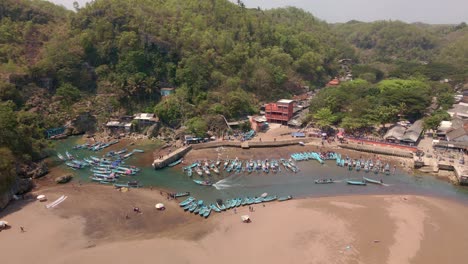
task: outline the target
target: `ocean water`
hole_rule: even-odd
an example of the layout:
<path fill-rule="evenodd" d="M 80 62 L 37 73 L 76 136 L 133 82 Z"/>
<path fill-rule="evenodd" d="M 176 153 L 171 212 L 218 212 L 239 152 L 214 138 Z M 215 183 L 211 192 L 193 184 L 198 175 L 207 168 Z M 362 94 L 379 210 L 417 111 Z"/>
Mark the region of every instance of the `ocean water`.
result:
<path fill-rule="evenodd" d="M 189 191 L 193 197 L 214 203 L 217 199 L 226 199 L 249 196 L 259 196 L 264 193 L 281 196 L 290 195 L 294 197 L 313 197 L 366 194 L 413 194 L 442 197 L 468 203 L 468 187 L 457 186 L 429 175 L 410 175 L 397 169 L 395 174 L 388 175 L 360 172 L 336 166 L 335 161 L 326 161 L 325 164 L 320 164 L 316 161 L 304 161 L 296 163 L 300 170 L 296 173 L 286 171 L 283 167 L 281 172 L 267 174 L 254 172 L 250 173 L 227 173 L 221 169 L 220 175 L 215 175 L 212 171 L 211 181 L 216 183 L 212 186 L 201 186 L 194 183 L 191 179 L 207 179 L 207 177 L 200 178 L 195 172 L 191 178 L 183 173 L 182 167 L 189 164 L 181 164 L 175 167 L 155 170 L 151 167 L 152 156 L 151 152 L 157 144 L 131 145 L 126 142 L 122 142 L 116 145 L 98 152 L 86 150 L 71 150 L 76 143 L 82 143 L 79 138 L 75 137 L 55 142 L 57 152 L 64 154 L 66 150 L 79 158 L 86 157 L 92 155 L 100 157 L 111 150 L 118 150 L 125 147 L 131 150 L 135 148 L 144 149 L 146 153 L 135 153 L 132 157 L 125 161 L 125 165 L 134 165 L 140 167 L 141 171 L 135 176 L 129 176 L 121 177 L 121 181 L 137 180 L 145 187 L 161 188 L 177 192 Z M 345 184 L 348 179 L 360 180 L 365 177 L 384 181 L 385 186 L 370 184 L 366 186 L 356 186 Z M 92 174 L 87 168 L 72 171 L 83 182 L 90 182 L 89 178 Z M 330 178 L 339 182 L 331 184 L 315 184 L 315 179 Z M 57 157 L 52 157 L 52 164 L 70 171 Z M 259 160 L 266 157 L 258 157 Z"/>

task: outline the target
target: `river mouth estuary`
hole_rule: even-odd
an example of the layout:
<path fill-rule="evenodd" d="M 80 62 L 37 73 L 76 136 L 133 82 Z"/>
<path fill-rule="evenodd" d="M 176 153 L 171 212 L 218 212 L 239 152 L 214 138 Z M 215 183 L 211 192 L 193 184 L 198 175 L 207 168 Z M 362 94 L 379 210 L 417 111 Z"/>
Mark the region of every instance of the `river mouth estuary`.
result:
<path fill-rule="evenodd" d="M 433 196 L 456 200 L 464 203 L 468 203 L 468 188 L 454 185 L 430 175 L 414 174 L 412 175 L 398 168 L 389 175 L 379 173 L 350 170 L 346 167 L 337 166 L 335 160 L 328 160 L 321 164 L 315 160 L 301 161 L 296 162 L 299 171 L 295 173 L 283 168 L 278 173 L 250 172 L 233 172 L 229 173 L 221 167 L 219 174 L 213 173 L 209 177 L 205 176 L 201 177 L 194 173 L 190 178 L 182 169 L 192 163 L 185 161 L 176 166 L 155 170 L 151 167 L 153 156 L 152 152 L 157 145 L 156 143 L 132 144 L 122 141 L 110 147 L 97 151 L 93 151 L 86 149 L 72 149 L 78 144 L 83 144 L 81 138 L 72 137 L 65 140 L 57 141 L 56 152 L 65 155 L 66 150 L 78 159 L 82 159 L 90 156 L 103 157 L 109 152 L 126 148 L 130 151 L 134 149 L 140 149 L 145 153 L 136 153 L 124 161 L 124 166 L 136 166 L 141 170 L 134 175 L 120 177 L 119 182 L 137 181 L 145 188 L 154 188 L 166 190 L 172 192 L 190 192 L 191 196 L 210 202 L 214 202 L 218 199 L 229 199 L 237 197 L 257 197 L 264 193 L 280 196 L 290 195 L 296 198 L 357 195 L 411 194 L 429 196 Z M 93 174 L 89 167 L 73 170 L 65 165 L 63 161 L 54 156 L 49 163 L 52 164 L 52 170 L 69 171 L 75 175 L 75 181 L 92 183 L 90 178 Z M 347 184 L 347 180 L 362 180 L 364 177 L 384 182 L 384 185 L 374 184 L 368 184 L 364 186 L 355 186 Z M 204 180 L 208 179 L 214 184 L 211 186 L 201 186 L 194 183 L 193 179 Z M 228 157 L 220 149 L 203 150 L 213 152 L 222 160 Z M 317 179 L 334 179 L 334 184 L 315 184 Z M 293 149 L 288 156 L 288 148 L 284 147 L 281 152 L 285 159 L 289 159 Z M 269 157 L 257 156 L 250 159 L 261 160 Z"/>

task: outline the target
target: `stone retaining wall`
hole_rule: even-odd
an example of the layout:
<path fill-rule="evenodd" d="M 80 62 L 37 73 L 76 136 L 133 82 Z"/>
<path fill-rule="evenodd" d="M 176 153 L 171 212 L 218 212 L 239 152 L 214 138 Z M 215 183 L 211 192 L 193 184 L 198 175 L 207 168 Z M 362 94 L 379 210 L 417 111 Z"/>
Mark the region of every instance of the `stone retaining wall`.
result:
<path fill-rule="evenodd" d="M 258 141 L 252 142 L 254 141 L 248 141 L 249 148 L 260 148 L 275 147 L 279 147 L 299 144 L 301 142 L 307 143 L 318 139 L 316 138 L 298 138 L 296 139 L 276 141 L 261 141 L 263 142 Z M 201 149 L 211 148 L 224 147 L 234 147 L 241 148 L 241 142 L 223 141 L 218 142 L 213 142 L 196 144 L 192 145 L 194 150 Z"/>
<path fill-rule="evenodd" d="M 372 146 L 363 145 L 347 144 L 340 144 L 339 146 L 343 148 L 348 149 L 364 152 L 386 155 L 401 157 L 408 158 L 413 158 L 413 152 L 409 151 L 400 150 L 389 148 L 380 148 Z"/>

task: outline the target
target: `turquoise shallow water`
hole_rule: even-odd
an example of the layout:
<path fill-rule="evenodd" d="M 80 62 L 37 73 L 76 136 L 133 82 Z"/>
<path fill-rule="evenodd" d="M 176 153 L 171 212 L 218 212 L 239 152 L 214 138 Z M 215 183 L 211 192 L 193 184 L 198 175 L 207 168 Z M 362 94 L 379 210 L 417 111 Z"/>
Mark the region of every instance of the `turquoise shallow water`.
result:
<path fill-rule="evenodd" d="M 224 199 L 247 196 L 258 196 L 265 192 L 277 196 L 290 195 L 297 197 L 311 197 L 364 194 L 415 194 L 442 197 L 468 203 L 468 187 L 455 186 L 449 183 L 428 175 L 410 175 L 397 170 L 394 175 L 388 175 L 351 171 L 345 168 L 337 167 L 334 161 L 328 161 L 322 165 L 315 161 L 297 162 L 300 172 L 296 173 L 282 171 L 276 174 L 271 173 L 267 174 L 254 172 L 250 174 L 244 173 L 229 175 L 222 171 L 220 175 L 213 176 L 212 181 L 217 183 L 213 186 L 201 186 L 194 183 L 191 178 L 182 173 L 182 167 L 187 164 L 155 171 L 151 166 L 151 151 L 155 145 L 148 144 L 144 146 L 129 146 L 124 143 L 112 147 L 114 149 L 120 149 L 126 147 L 130 150 L 134 148 L 144 149 L 148 152 L 144 154 L 137 153 L 125 162 L 126 164 L 139 166 L 142 170 L 137 176 L 122 177 L 123 181 L 134 179 L 139 181 L 146 187 L 152 186 L 171 190 L 176 192 L 189 191 L 195 198 L 213 202 L 218 198 Z M 56 150 L 60 153 L 65 153 L 65 149 L 80 158 L 92 155 L 101 156 L 112 149 L 105 149 L 99 152 L 95 152 L 87 150 L 71 150 L 78 140 L 76 137 L 57 142 Z M 365 186 L 353 186 L 345 184 L 346 179 L 359 179 L 363 176 L 384 181 L 387 186 L 369 184 Z M 83 181 L 89 181 L 90 172 L 87 168 L 73 172 Z M 320 178 L 332 178 L 341 182 L 330 184 L 315 184 L 313 181 Z M 54 165 L 66 167 L 54 156 Z M 195 174 L 193 179 L 200 179 Z"/>

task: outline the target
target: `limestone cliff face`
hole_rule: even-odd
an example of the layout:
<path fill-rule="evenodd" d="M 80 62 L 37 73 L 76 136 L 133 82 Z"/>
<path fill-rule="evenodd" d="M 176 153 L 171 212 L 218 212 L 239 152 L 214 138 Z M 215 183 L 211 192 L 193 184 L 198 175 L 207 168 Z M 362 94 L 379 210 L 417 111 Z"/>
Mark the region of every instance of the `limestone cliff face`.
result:
<path fill-rule="evenodd" d="M 96 129 L 97 120 L 95 116 L 88 112 L 79 115 L 68 124 L 68 127 L 65 133 L 68 135 L 77 135 L 87 133 L 93 133 L 97 130 Z"/>
<path fill-rule="evenodd" d="M 17 170 L 17 176 L 15 181 L 8 191 L 0 195 L 0 209 L 5 208 L 12 199 L 14 195 L 21 195 L 25 193 L 30 191 L 33 187 L 33 179 L 41 177 L 45 175 L 49 172 L 47 165 L 43 162 L 34 163 L 24 164 L 18 165 Z"/>

